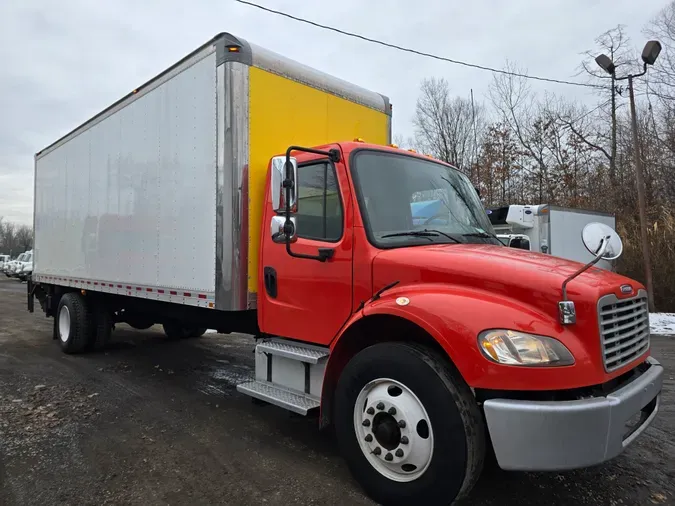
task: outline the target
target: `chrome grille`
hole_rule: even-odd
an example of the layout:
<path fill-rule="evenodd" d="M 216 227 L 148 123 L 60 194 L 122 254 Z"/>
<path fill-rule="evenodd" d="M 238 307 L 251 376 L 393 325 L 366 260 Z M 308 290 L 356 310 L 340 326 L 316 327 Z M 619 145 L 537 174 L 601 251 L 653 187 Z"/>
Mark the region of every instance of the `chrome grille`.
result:
<path fill-rule="evenodd" d="M 649 348 L 650 340 L 649 314 L 646 294 L 642 289 L 636 297 L 628 299 L 619 299 L 614 295 L 609 295 L 601 298 L 598 303 L 598 316 L 604 363 L 606 371 L 611 372 L 629 363 L 644 353 Z"/>

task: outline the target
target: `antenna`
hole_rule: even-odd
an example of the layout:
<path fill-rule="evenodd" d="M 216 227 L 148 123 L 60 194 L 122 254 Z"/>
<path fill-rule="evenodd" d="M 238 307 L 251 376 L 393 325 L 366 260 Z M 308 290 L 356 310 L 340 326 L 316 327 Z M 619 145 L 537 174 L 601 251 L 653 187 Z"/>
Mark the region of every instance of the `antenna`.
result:
<path fill-rule="evenodd" d="M 472 111 L 473 129 L 474 137 L 473 162 L 478 169 L 477 158 L 477 137 L 476 118 L 475 113 L 474 96 L 472 87 L 470 91 L 471 95 L 471 105 Z M 471 169 L 471 174 L 473 171 L 473 166 Z M 477 181 L 478 185 L 481 181 Z M 477 180 L 479 179 L 477 176 Z"/>

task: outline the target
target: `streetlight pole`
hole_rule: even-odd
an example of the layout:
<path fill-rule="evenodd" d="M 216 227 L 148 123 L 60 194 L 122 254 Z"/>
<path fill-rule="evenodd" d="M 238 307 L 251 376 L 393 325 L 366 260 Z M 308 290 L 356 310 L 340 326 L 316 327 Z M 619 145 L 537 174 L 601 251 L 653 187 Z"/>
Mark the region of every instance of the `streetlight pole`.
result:
<path fill-rule="evenodd" d="M 630 109 L 631 113 L 631 124 L 636 181 L 638 200 L 638 208 L 640 227 L 640 239 L 642 248 L 645 283 L 647 290 L 649 311 L 654 312 L 654 301 L 652 273 L 647 229 L 648 229 L 643 168 L 638 136 L 638 128 L 633 81 L 635 77 L 639 77 L 646 74 L 648 65 L 653 65 L 661 50 L 661 44 L 657 41 L 649 41 L 643 50 L 642 57 L 644 64 L 642 73 L 632 74 L 619 78 L 615 77 L 616 66 L 610 58 L 603 54 L 596 58 L 597 64 L 612 76 L 612 85 L 615 81 L 628 80 Z"/>
<path fill-rule="evenodd" d="M 643 257 L 645 281 L 648 295 L 648 303 L 650 312 L 654 312 L 654 303 L 653 286 L 650 253 L 647 230 L 648 226 L 647 222 L 644 181 L 642 160 L 638 136 L 638 130 L 636 110 L 633 83 L 634 76 L 628 75 L 629 100 L 630 104 L 633 147 L 633 154 L 636 178 L 638 199 L 638 205 L 640 225 L 640 233 Z"/>

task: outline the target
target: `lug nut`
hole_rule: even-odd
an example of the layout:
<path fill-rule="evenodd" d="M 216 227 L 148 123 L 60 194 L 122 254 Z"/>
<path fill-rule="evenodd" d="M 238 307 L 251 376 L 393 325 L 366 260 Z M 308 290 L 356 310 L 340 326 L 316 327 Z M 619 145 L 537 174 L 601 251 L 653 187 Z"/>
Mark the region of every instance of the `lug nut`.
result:
<path fill-rule="evenodd" d="M 382 402 L 379 402 L 376 407 L 377 407 L 378 410 L 384 410 L 385 406 Z"/>
<path fill-rule="evenodd" d="M 372 442 L 373 438 L 372 434 L 367 434 L 365 437 L 365 441 L 368 442 Z"/>
<path fill-rule="evenodd" d="M 378 456 L 380 455 L 382 451 L 380 447 L 376 447 L 373 451 L 373 455 L 374 454 Z"/>
<path fill-rule="evenodd" d="M 385 457 L 385 460 L 388 461 L 392 461 L 393 459 L 393 457 L 391 453 L 387 453 Z"/>
<path fill-rule="evenodd" d="M 395 407 L 391 407 L 388 411 L 389 414 L 393 416 L 396 415 L 397 412 Z"/>
<path fill-rule="evenodd" d="M 400 449 L 397 449 L 395 453 L 396 457 L 400 458 L 404 456 L 404 454 L 403 450 L 399 448 Z"/>
<path fill-rule="evenodd" d="M 364 421 L 363 419 L 362 425 L 365 427 L 369 427 L 371 424 L 370 420 L 366 419 Z"/>
<path fill-rule="evenodd" d="M 398 426 L 401 428 L 405 428 L 406 427 L 406 423 L 405 420 L 399 420 L 398 422 Z"/>
<path fill-rule="evenodd" d="M 374 408 L 370 407 L 369 407 L 366 412 L 368 413 L 366 414 L 373 415 L 375 412 Z"/>
<path fill-rule="evenodd" d="M 400 440 L 401 444 L 403 444 L 407 445 L 409 442 L 409 440 L 407 436 L 402 436 Z"/>

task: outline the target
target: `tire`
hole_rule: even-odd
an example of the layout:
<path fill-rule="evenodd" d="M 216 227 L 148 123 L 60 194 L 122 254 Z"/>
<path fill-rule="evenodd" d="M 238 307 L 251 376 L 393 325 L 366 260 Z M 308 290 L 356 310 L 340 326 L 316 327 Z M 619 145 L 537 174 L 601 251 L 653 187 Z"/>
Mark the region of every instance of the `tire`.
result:
<path fill-rule="evenodd" d="M 137 330 L 146 330 L 150 328 L 154 325 L 154 322 L 152 322 L 141 320 L 133 320 L 125 322 L 133 328 Z"/>
<path fill-rule="evenodd" d="M 90 337 L 89 348 L 93 350 L 102 350 L 106 348 L 110 340 L 113 325 L 112 314 L 105 306 L 97 306 L 93 312 L 93 316 L 92 333 Z"/>
<path fill-rule="evenodd" d="M 450 504 L 468 494 L 481 474 L 486 444 L 484 422 L 472 392 L 444 357 L 425 347 L 410 343 L 383 343 L 371 346 L 358 353 L 345 367 L 338 381 L 335 394 L 335 427 L 339 445 L 352 474 L 371 498 L 383 505 Z"/>
<path fill-rule="evenodd" d="M 188 330 L 188 334 L 187 337 L 192 338 L 197 338 L 202 337 L 205 333 L 207 329 L 205 328 L 196 328 Z"/>
<path fill-rule="evenodd" d="M 206 332 L 207 328 L 190 328 L 182 326 L 178 323 L 171 322 L 169 323 L 164 323 L 163 328 L 166 336 L 170 339 L 178 339 L 195 338 L 200 337 Z"/>
<path fill-rule="evenodd" d="M 177 323 L 170 322 L 163 324 L 163 329 L 165 334 L 169 339 L 173 340 L 178 339 L 182 339 L 188 337 L 186 329 Z"/>
<path fill-rule="evenodd" d="M 57 336 L 62 349 L 65 353 L 72 354 L 83 352 L 90 340 L 92 328 L 91 326 L 92 322 L 91 314 L 86 301 L 81 295 L 75 292 L 70 292 L 63 295 L 60 300 L 56 317 L 57 318 L 56 327 Z"/>

